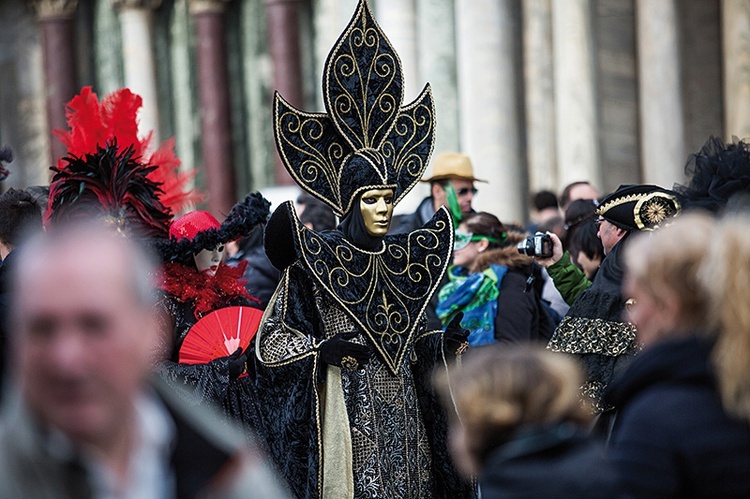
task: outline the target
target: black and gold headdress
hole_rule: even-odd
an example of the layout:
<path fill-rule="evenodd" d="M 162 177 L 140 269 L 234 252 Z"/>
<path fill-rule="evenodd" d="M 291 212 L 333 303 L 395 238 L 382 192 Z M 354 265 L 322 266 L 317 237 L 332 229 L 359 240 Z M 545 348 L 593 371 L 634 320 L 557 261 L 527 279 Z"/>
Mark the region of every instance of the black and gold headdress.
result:
<path fill-rule="evenodd" d="M 675 192 L 654 185 L 621 185 L 617 190 L 604 198 L 595 213 L 623 230 L 651 231 L 662 225 L 666 220 L 679 214 L 681 210 L 681 205 Z"/>
<path fill-rule="evenodd" d="M 428 164 L 434 142 L 435 112 L 429 84 L 414 102 L 403 108 L 403 77 L 401 64 L 397 54 L 376 22 L 365 0 L 359 0 L 358 7 L 347 28 L 337 41 L 326 62 L 323 78 L 323 91 L 326 113 L 307 113 L 294 108 L 277 93 L 274 100 L 274 127 L 276 143 L 283 163 L 296 182 L 304 189 L 330 206 L 340 217 L 348 212 L 357 194 L 363 190 L 389 188 L 394 190 L 394 203 L 399 202 L 421 178 Z"/>

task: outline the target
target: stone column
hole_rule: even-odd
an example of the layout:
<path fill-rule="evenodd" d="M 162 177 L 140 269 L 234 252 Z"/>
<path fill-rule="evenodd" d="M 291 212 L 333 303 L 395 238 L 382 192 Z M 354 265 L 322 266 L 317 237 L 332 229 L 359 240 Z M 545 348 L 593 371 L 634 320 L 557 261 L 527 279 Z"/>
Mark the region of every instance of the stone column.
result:
<path fill-rule="evenodd" d="M 489 185 L 479 184 L 481 190 L 476 200 L 475 209 L 492 212 L 504 221 L 521 221 L 525 217 L 526 184 L 519 137 L 519 98 L 517 90 L 518 73 L 516 63 L 520 48 L 514 28 L 517 24 L 513 3 L 494 0 L 455 0 L 459 91 L 463 151 L 471 157 L 477 177 L 490 181 Z"/>
<path fill-rule="evenodd" d="M 374 14 L 377 21 L 398 54 L 402 64 L 404 80 L 404 103 L 409 103 L 417 97 L 424 84 L 420 82 L 418 65 L 417 38 L 416 0 L 378 0 L 375 4 Z"/>
<path fill-rule="evenodd" d="M 725 134 L 727 139 L 736 136 L 740 138 L 750 138 L 750 0 L 722 0 L 722 28 L 723 43 Z"/>
<path fill-rule="evenodd" d="M 266 10 L 267 28 L 269 48 L 273 66 L 273 81 L 274 87 L 285 99 L 298 108 L 304 109 L 304 97 L 303 93 L 298 16 L 299 0 L 264 0 Z M 275 171 L 276 183 L 280 185 L 294 185 L 294 181 L 283 166 L 277 154 L 275 164 Z"/>
<path fill-rule="evenodd" d="M 202 140 L 202 154 L 205 180 L 208 193 L 208 209 L 220 220 L 228 214 L 236 200 L 231 127 L 227 58 L 225 15 L 226 0 L 191 0 L 190 7 L 195 20 L 197 35 L 197 60 L 198 66 Z"/>
<path fill-rule="evenodd" d="M 680 82 L 680 57 L 676 0 L 637 0 L 636 7 L 640 123 L 643 173 L 645 182 L 671 187 L 675 181 L 683 178 L 685 154 L 684 137 L 684 121 L 682 105 L 682 92 Z"/>
<path fill-rule="evenodd" d="M 418 80 L 414 83 L 420 90 L 426 83 L 430 82 L 435 103 L 437 124 L 435 148 L 436 153 L 446 151 L 459 151 L 461 147 L 460 142 L 460 130 L 458 106 L 458 91 L 456 69 L 456 42 L 454 4 L 454 0 L 417 0 L 418 63 Z"/>
<path fill-rule="evenodd" d="M 348 23 L 357 8 L 357 0 L 313 0 L 314 24 L 314 62 L 316 82 L 321 80 L 326 59 L 336 40 Z M 318 99 L 318 109 L 323 109 L 323 101 L 318 83 L 315 89 Z"/>
<path fill-rule="evenodd" d="M 557 192 L 561 189 L 557 177 L 555 141 L 555 109 L 552 34 L 552 13 L 550 0 L 523 0 L 523 27 L 525 103 L 527 159 L 529 174 L 529 187 L 532 192 L 547 189 Z"/>
<path fill-rule="evenodd" d="M 417 81 L 409 81 L 409 72 L 406 73 L 406 102 L 415 91 L 420 91 L 426 83 L 430 83 L 436 111 L 435 143 L 432 158 L 441 152 L 461 150 L 458 85 L 456 69 L 456 37 L 454 0 L 416 0 L 417 66 Z M 429 195 L 429 184 L 419 182 L 395 209 L 400 213 L 409 213 L 414 211 L 425 196 Z M 400 55 L 403 42 L 396 47 Z M 385 31 L 391 41 L 391 32 Z"/>
<path fill-rule="evenodd" d="M 153 10 L 159 6 L 162 0 L 114 0 L 114 6 L 118 9 L 121 28 L 124 76 L 125 86 L 142 97 L 143 105 L 138 116 L 140 134 L 144 136 L 153 131 L 151 146 L 152 151 L 159 144 L 159 115 L 157 83 L 155 69 L 153 31 Z"/>
<path fill-rule="evenodd" d="M 76 64 L 75 35 L 74 16 L 77 6 L 77 0 L 41 0 L 34 3 L 42 33 L 42 40 L 46 97 L 47 121 L 49 134 L 56 129 L 66 129 L 65 105 L 78 91 Z M 53 137 L 50 142 L 50 164 L 53 164 L 67 153 L 65 146 Z"/>
<path fill-rule="evenodd" d="M 594 51 L 590 0 L 552 0 L 552 21 L 553 43 L 556 141 L 558 181 L 560 188 L 574 181 L 587 180 L 597 186 L 602 185 L 599 163 L 599 152 L 597 130 L 597 110 L 593 55 Z"/>

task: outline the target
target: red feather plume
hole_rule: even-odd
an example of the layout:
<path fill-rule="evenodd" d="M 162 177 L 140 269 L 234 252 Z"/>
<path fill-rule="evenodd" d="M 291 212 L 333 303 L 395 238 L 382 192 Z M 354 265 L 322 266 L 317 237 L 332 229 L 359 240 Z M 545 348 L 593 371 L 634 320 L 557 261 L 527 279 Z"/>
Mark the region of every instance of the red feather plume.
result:
<path fill-rule="evenodd" d="M 156 167 L 147 177 L 159 185 L 162 191 L 157 193 L 161 203 L 173 213 L 181 213 L 190 206 L 202 200 L 203 194 L 190 188 L 195 173 L 179 171 L 180 161 L 175 155 L 173 138 L 162 142 L 155 152 L 147 158 L 143 157 L 148 151 L 152 133 L 148 133 L 144 138 L 139 138 L 137 114 L 142 106 L 142 98 L 125 87 L 108 95 L 99 102 L 97 94 L 93 92 L 91 87 L 86 87 L 66 105 L 66 116 L 70 131 L 57 130 L 53 132 L 67 148 L 69 157 L 83 157 L 88 154 L 95 154 L 99 148 L 105 148 L 109 144 L 116 143 L 121 152 L 132 147 L 134 160 L 146 165 L 152 165 Z M 62 170 L 67 165 L 63 157 L 57 160 L 57 169 Z"/>

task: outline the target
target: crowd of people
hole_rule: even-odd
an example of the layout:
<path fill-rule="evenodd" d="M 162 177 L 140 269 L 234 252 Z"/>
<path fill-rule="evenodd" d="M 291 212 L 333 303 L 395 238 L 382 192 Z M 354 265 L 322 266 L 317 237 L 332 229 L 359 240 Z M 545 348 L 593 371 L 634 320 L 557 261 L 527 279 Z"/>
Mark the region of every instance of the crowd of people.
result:
<path fill-rule="evenodd" d="M 479 184 L 469 156 L 455 151 L 432 155 L 436 120 L 429 86 L 411 103 L 403 103 L 403 77 L 397 56 L 363 0 L 326 62 L 323 89 L 326 113 L 306 113 L 275 95 L 274 132 L 282 163 L 305 193 L 273 210 L 260 193 L 248 193 L 221 222 L 208 211 L 190 209 L 202 197 L 190 189 L 169 142 L 156 146 L 137 132 L 139 97 L 124 88 L 101 100 L 87 87 L 68 104 L 68 130 L 57 133 L 69 152 L 55 164 L 49 188 L 11 189 L 0 195 L 0 368 L 3 374 L 0 426 L 0 497 L 152 498 L 189 497 L 410 498 L 750 497 L 750 146 L 711 137 L 688 161 L 689 182 L 667 189 L 656 185 L 626 184 L 604 195 L 585 180 L 532 195 L 531 219 L 525 224 L 474 209 Z M 430 184 L 430 193 L 412 214 L 394 216 L 394 207 L 420 181 Z M 0 172 L 5 176 L 12 154 L 0 152 Z"/>

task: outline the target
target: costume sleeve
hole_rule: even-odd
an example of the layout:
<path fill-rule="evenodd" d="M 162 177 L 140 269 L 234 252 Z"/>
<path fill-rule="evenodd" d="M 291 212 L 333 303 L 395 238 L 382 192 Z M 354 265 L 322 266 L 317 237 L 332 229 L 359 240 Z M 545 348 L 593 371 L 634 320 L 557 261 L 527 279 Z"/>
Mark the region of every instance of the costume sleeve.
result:
<path fill-rule="evenodd" d="M 271 366 L 277 366 L 287 364 L 315 354 L 318 333 L 319 315 L 313 296 L 313 291 L 306 276 L 295 266 L 290 266 L 284 273 L 278 288 L 270 301 L 258 333 L 256 352 L 259 362 Z"/>
<path fill-rule="evenodd" d="M 309 281 L 297 265 L 292 265 L 285 270 L 280 283 L 267 308 L 256 339 L 256 387 L 259 399 L 258 407 L 261 421 L 261 434 L 265 441 L 270 455 L 280 473 L 286 480 L 296 497 L 319 497 L 321 492 L 320 462 L 322 450 L 320 443 L 320 403 L 318 381 L 318 361 L 315 349 L 316 344 L 315 329 L 312 325 L 319 315 Z"/>
<path fill-rule="evenodd" d="M 180 308 L 176 300 L 166 296 L 159 304 L 163 345 L 160 346 L 156 371 L 171 387 L 176 388 L 189 405 L 195 405 L 207 403 L 223 406 L 227 393 L 227 388 L 229 381 L 229 361 L 227 357 L 216 359 L 206 364 L 182 364 L 177 362 L 179 354 L 177 347 L 181 342 L 192 324 L 184 319 L 185 314 L 192 310 L 188 307 Z"/>
<path fill-rule="evenodd" d="M 571 306 L 575 301 L 580 293 L 592 285 L 587 278 L 584 272 L 572 263 L 569 252 L 566 251 L 559 261 L 549 266 L 547 270 L 555 285 L 565 301 Z"/>
<path fill-rule="evenodd" d="M 229 372 L 229 358 L 223 357 L 212 361 L 206 364 L 198 364 L 192 365 L 179 363 L 168 360 L 160 362 L 157 366 L 157 371 L 166 382 L 171 386 L 179 389 L 189 404 L 194 405 L 208 403 L 223 407 L 226 399 L 230 379 Z"/>
<path fill-rule="evenodd" d="M 436 370 L 447 370 L 448 360 L 443 348 L 444 332 L 439 330 L 423 331 L 415 340 L 412 368 L 418 398 L 424 421 L 425 427 L 432 451 L 432 472 L 434 480 L 433 498 L 472 498 L 476 496 L 474 484 L 460 476 L 453 464 L 448 445 L 448 434 L 449 420 L 448 415 L 432 385 L 432 376 Z"/>

